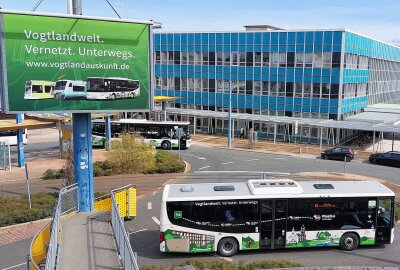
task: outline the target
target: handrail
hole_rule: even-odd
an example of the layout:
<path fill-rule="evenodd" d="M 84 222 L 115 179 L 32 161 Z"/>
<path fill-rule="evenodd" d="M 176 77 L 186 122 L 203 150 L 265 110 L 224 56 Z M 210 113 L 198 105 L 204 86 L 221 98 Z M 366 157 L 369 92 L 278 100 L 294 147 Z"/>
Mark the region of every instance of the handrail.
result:
<path fill-rule="evenodd" d="M 118 251 L 120 255 L 122 263 L 125 269 L 139 270 L 136 257 L 131 247 L 128 235 L 125 229 L 124 224 L 121 218 L 120 219 L 119 207 L 116 201 L 114 193 L 116 190 L 120 190 L 124 188 L 126 189 L 132 185 L 128 185 L 124 187 L 116 189 L 111 191 L 112 207 L 112 216 L 111 221 L 112 227 L 116 242 Z"/>
<path fill-rule="evenodd" d="M 32 252 L 35 242 L 42 233 L 47 229 L 49 230 L 48 234 L 48 239 L 44 240 L 47 247 L 47 251 L 45 256 L 43 256 L 45 267 L 46 270 L 54 270 L 56 267 L 59 250 L 59 245 L 61 222 L 61 216 L 66 213 L 72 210 L 78 210 L 78 202 L 77 198 L 78 194 L 78 188 L 77 184 L 73 184 L 73 185 L 65 187 L 60 190 L 59 195 L 55 207 L 52 221 L 48 224 L 40 231 L 36 234 L 31 243 L 30 250 L 30 258 L 34 269 L 40 269 L 36 262 L 32 259 L 34 258 Z M 70 193 L 75 192 L 77 193 Z"/>
<path fill-rule="evenodd" d="M 34 236 L 32 241 L 30 245 L 30 255 L 29 253 L 30 258 L 29 262 L 33 264 L 31 266 L 35 268 L 33 269 L 40 269 L 36 262 L 32 253 L 34 246 L 36 240 L 38 239 L 39 235 L 41 235 L 47 227 L 51 226 L 51 221 L 50 221 L 40 229 Z M 43 258 L 45 258 L 46 254 L 46 253 L 44 250 Z M 45 247 L 44 248 L 45 250 Z"/>

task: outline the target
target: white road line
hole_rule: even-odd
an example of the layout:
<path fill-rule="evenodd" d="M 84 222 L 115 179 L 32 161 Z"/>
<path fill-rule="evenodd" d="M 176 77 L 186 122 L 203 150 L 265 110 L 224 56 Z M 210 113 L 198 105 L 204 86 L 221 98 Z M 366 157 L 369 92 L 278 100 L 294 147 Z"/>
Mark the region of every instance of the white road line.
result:
<path fill-rule="evenodd" d="M 164 186 L 174 180 L 176 179 L 171 179 L 166 182 L 161 185 Z"/>
<path fill-rule="evenodd" d="M 226 162 L 224 163 L 220 163 L 223 165 L 232 164 L 236 162 Z"/>
<path fill-rule="evenodd" d="M 189 156 L 202 160 L 206 160 L 206 158 L 194 155 L 188 154 L 184 154 L 182 155 Z"/>
<path fill-rule="evenodd" d="M 205 166 L 198 169 L 199 170 L 205 169 L 211 167 L 209 166 Z"/>
<path fill-rule="evenodd" d="M 25 262 L 17 265 L 16 265 L 6 268 L 0 270 L 6 270 L 15 268 L 20 266 L 28 264 Z"/>
<path fill-rule="evenodd" d="M 253 161 L 258 161 L 260 159 L 250 159 L 245 161 L 250 161 L 248 162 Z"/>
<path fill-rule="evenodd" d="M 143 229 L 131 232 L 128 233 L 128 236 L 132 234 L 138 233 L 143 231 L 147 231 L 146 227 L 145 229 Z"/>
<path fill-rule="evenodd" d="M 280 157 L 276 158 L 273 159 L 277 160 L 282 160 L 287 158 L 284 157 Z"/>
<path fill-rule="evenodd" d="M 155 217 L 153 216 L 152 218 L 154 222 L 158 225 L 160 225 L 160 221 Z"/>
<path fill-rule="evenodd" d="M 152 208 L 152 202 L 148 202 L 148 207 L 147 205 L 148 210 L 151 210 Z"/>
<path fill-rule="evenodd" d="M 158 190 L 157 190 L 153 192 L 153 196 L 156 195 L 156 194 Z"/>

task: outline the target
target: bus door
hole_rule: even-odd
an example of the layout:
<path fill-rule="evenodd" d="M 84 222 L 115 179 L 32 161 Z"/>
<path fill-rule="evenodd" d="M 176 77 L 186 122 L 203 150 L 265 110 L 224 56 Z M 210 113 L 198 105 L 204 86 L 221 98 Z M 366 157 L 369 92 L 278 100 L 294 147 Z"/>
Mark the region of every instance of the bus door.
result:
<path fill-rule="evenodd" d="M 281 248 L 285 247 L 286 237 L 286 222 L 287 204 L 287 200 L 261 200 L 261 211 L 260 234 L 260 249 L 268 249 Z"/>
<path fill-rule="evenodd" d="M 391 243 L 392 228 L 394 228 L 394 219 L 393 221 L 394 213 L 394 209 L 393 198 L 378 198 L 377 219 L 376 235 L 376 239 L 375 244 L 387 244 Z"/>

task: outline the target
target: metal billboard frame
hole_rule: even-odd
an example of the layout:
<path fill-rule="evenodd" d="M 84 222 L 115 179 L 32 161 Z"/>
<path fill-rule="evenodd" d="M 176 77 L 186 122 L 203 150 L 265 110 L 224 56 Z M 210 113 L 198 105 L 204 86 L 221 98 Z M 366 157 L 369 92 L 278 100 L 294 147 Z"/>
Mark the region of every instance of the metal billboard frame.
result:
<path fill-rule="evenodd" d="M 148 79 L 148 93 L 149 97 L 148 104 L 149 109 L 127 109 L 105 110 L 95 110 L 95 112 L 105 112 L 109 113 L 118 112 L 148 112 L 154 109 L 153 72 L 153 21 L 146 21 L 122 19 L 77 15 L 51 13 L 33 12 L 17 11 L 4 9 L 0 9 L 0 70 L 0 93 L 1 105 L 0 109 L 2 113 L 9 113 L 13 114 L 22 113 L 29 113 L 33 114 L 40 113 L 69 112 L 67 113 L 92 113 L 94 110 L 72 110 L 60 111 L 50 110 L 32 111 L 28 110 L 20 111 L 9 110 L 8 86 L 7 75 L 5 40 L 4 25 L 4 14 L 27 15 L 60 18 L 66 18 L 99 21 L 127 23 L 144 24 L 148 25 L 148 70 L 149 74 Z"/>

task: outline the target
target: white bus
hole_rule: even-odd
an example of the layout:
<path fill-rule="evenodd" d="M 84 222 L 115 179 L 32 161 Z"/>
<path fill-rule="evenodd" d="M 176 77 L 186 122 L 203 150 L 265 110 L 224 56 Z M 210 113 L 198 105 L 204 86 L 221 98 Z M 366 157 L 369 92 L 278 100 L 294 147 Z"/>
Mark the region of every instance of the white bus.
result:
<path fill-rule="evenodd" d="M 60 80 L 55 83 L 54 97 L 57 99 L 87 99 L 87 95 L 86 82 L 84 81 L 64 80 Z"/>
<path fill-rule="evenodd" d="M 394 193 L 382 184 L 374 181 L 325 181 L 321 182 L 305 181 L 298 182 L 288 179 L 254 179 L 247 182 L 229 183 L 177 184 L 164 186 L 160 217 L 160 251 L 165 252 L 185 252 L 189 253 L 206 252 L 217 252 L 222 256 L 232 256 L 240 250 L 248 250 L 313 247 L 339 247 L 347 251 L 355 249 L 361 245 L 388 244 L 393 243 L 394 229 Z"/>
<path fill-rule="evenodd" d="M 140 96 L 140 85 L 138 80 L 133 80 L 125 78 L 116 78 L 112 77 L 108 78 L 96 77 L 87 78 L 87 100 L 113 100 L 123 98 L 134 98 Z"/>
<path fill-rule="evenodd" d="M 191 127 L 190 122 L 172 121 L 164 121 L 160 122 L 156 121 L 150 121 L 143 119 L 121 119 L 117 121 L 111 121 L 111 137 L 116 138 L 125 133 L 138 133 L 143 137 L 144 141 L 157 147 L 165 150 L 172 149 L 178 149 L 180 144 L 180 149 L 188 149 L 191 145 Z M 102 141 L 99 137 L 105 137 L 105 120 L 96 120 L 92 122 L 92 142 L 93 146 L 104 146 L 100 145 Z"/>
<path fill-rule="evenodd" d="M 13 145 L 17 145 L 17 130 L 8 130 L 4 131 L 0 131 L 0 142 L 5 142 L 6 144 Z M 24 144 L 27 143 L 27 129 L 23 129 L 23 142 Z"/>

